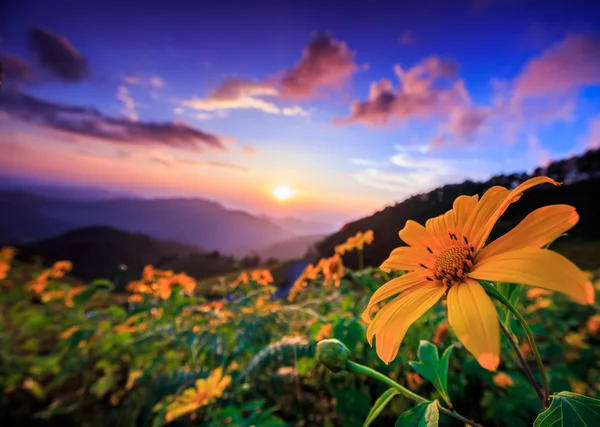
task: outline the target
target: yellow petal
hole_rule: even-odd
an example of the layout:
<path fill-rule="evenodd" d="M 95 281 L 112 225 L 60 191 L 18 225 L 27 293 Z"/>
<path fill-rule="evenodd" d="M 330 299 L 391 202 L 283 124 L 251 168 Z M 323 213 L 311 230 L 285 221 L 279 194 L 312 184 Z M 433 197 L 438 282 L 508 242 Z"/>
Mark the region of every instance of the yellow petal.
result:
<path fill-rule="evenodd" d="M 494 186 L 487 190 L 481 199 L 473 209 L 467 219 L 462 232 L 474 246 L 476 250 L 481 249 L 477 245 L 488 223 L 500 205 L 507 197 L 510 191 L 503 187 L 499 186 Z M 487 237 L 487 233 L 484 239 L 484 243 Z"/>
<path fill-rule="evenodd" d="M 475 264 L 473 270 L 467 275 L 473 279 L 523 284 L 561 292 L 569 296 L 581 304 L 594 304 L 594 290 L 588 275 L 565 257 L 553 251 L 549 250 L 530 248 L 525 248 L 495 255 Z"/>
<path fill-rule="evenodd" d="M 368 338 L 370 343 L 374 333 L 377 337 L 376 342 L 376 351 L 381 360 L 388 364 L 396 357 L 400 345 L 410 325 L 429 309 L 443 296 L 446 291 L 446 287 L 436 283 L 431 282 L 422 286 L 414 287 L 404 292 L 394 300 L 384 307 L 378 314 L 367 330 Z M 373 329 L 370 327 L 376 325 Z"/>
<path fill-rule="evenodd" d="M 496 207 L 485 223 L 478 223 L 478 227 L 471 230 L 475 234 L 471 236 L 473 240 L 472 244 L 474 245 L 476 250 L 478 250 L 482 247 L 494 226 L 500 217 L 506 210 L 510 204 L 518 200 L 524 191 L 537 185 L 545 183 L 550 183 L 557 186 L 561 184 L 550 178 L 541 176 L 529 179 L 519 185 L 507 194 Z M 485 194 L 482 201 L 485 197 Z"/>
<path fill-rule="evenodd" d="M 178 405 L 174 404 L 167 408 L 167 412 L 165 416 L 165 421 L 169 422 L 186 414 L 193 412 L 198 409 L 201 405 L 197 403 L 191 403 L 184 405 Z"/>
<path fill-rule="evenodd" d="M 430 231 L 420 224 L 412 220 L 408 220 L 404 228 L 399 233 L 399 237 L 408 245 L 414 247 L 429 247 L 435 251 L 442 249 L 438 242 Z"/>
<path fill-rule="evenodd" d="M 491 371 L 495 371 L 499 364 L 500 348 L 499 325 L 496 310 L 494 305 L 480 284 L 473 280 L 468 279 L 465 283 L 452 286 L 448 292 L 447 300 L 448 304 L 448 320 L 453 330 L 466 349 L 474 355 L 481 366 Z"/>
<path fill-rule="evenodd" d="M 497 254 L 523 248 L 540 248 L 570 229 L 578 222 L 579 216 L 574 207 L 567 205 L 553 205 L 540 208 L 532 212 L 526 217 L 513 229 L 485 247 L 481 251 L 478 255 L 476 262 L 480 262 L 485 259 Z"/>
<path fill-rule="evenodd" d="M 403 270 L 410 270 L 421 269 L 420 264 L 431 266 L 433 265 L 433 257 L 425 248 L 415 248 L 407 246 L 402 246 L 393 250 L 388 258 L 381 264 L 380 269 L 387 272 L 394 270 L 398 271 Z"/>
<path fill-rule="evenodd" d="M 410 272 L 388 282 L 381 286 L 372 296 L 367 306 L 362 315 L 362 319 L 367 323 L 371 323 L 371 312 L 374 306 L 380 302 L 412 287 L 421 284 L 425 285 L 425 284 L 429 283 L 421 272 Z"/>
<path fill-rule="evenodd" d="M 450 210 L 444 214 L 434 218 L 427 220 L 425 227 L 433 235 L 439 246 L 439 247 L 444 248 L 453 243 L 450 238 L 449 231 L 455 231 L 456 227 L 454 211 Z"/>
<path fill-rule="evenodd" d="M 456 228 L 454 231 L 458 236 L 462 236 L 464 233 L 464 228 L 466 224 L 467 220 L 477 205 L 479 198 L 478 194 L 473 196 L 460 196 L 454 201 L 452 209 L 454 213 L 454 220 Z"/>

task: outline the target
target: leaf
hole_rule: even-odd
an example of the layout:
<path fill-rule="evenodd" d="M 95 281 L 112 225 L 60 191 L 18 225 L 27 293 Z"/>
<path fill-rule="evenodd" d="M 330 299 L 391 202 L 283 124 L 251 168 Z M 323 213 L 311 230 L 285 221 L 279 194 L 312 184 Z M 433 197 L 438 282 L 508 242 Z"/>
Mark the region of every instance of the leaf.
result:
<path fill-rule="evenodd" d="M 440 360 L 437 347 L 431 343 L 425 340 L 421 340 L 418 352 L 420 361 L 410 361 L 409 364 L 417 373 L 432 383 L 441 395 L 445 402 L 452 407 L 447 389 L 447 379 L 449 359 L 453 346 L 449 346 L 444 352 Z"/>
<path fill-rule="evenodd" d="M 86 289 L 80 292 L 73 297 L 73 302 L 77 305 L 82 305 L 89 301 L 93 295 L 97 292 L 102 290 L 109 291 L 114 290 L 114 284 L 106 279 L 98 279 L 89 284 Z"/>
<path fill-rule="evenodd" d="M 561 427 L 565 426 L 572 427 L 591 427 L 600 426 L 600 400 L 570 392 L 563 391 L 554 395 L 550 407 L 540 414 L 538 416 L 534 422 L 534 427 Z"/>
<path fill-rule="evenodd" d="M 390 388 L 381 395 L 374 404 L 369 413 L 362 427 L 368 427 L 377 417 L 383 410 L 388 403 L 399 393 L 396 389 Z"/>
<path fill-rule="evenodd" d="M 437 402 L 437 400 L 430 402 L 423 402 L 411 409 L 403 413 L 398 419 L 395 424 L 395 427 L 438 427 L 439 413 Z"/>

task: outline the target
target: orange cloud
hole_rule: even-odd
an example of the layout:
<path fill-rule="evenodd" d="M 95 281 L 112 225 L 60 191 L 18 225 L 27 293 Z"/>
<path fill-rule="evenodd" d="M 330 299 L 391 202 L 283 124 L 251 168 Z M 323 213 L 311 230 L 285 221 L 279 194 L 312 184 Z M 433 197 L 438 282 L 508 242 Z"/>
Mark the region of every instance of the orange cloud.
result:
<path fill-rule="evenodd" d="M 520 98 L 525 97 L 547 97 L 551 95 L 559 95 L 578 90 L 582 87 L 600 84 L 600 39 L 586 35 L 570 35 L 560 42 L 554 45 L 545 51 L 537 58 L 530 60 L 515 81 L 515 95 Z"/>
<path fill-rule="evenodd" d="M 323 88 L 339 89 L 357 71 L 366 67 L 357 65 L 355 61 L 355 52 L 350 51 L 346 43 L 333 39 L 331 35 L 318 33 L 303 51 L 301 60 L 292 68 L 284 72 L 280 82 L 282 89 L 281 95 L 283 98 L 306 99 L 314 97 Z"/>
<path fill-rule="evenodd" d="M 392 82 L 386 79 L 371 84 L 369 95 L 367 101 L 354 101 L 351 105 L 349 118 L 336 120 L 335 124 L 364 123 L 373 126 L 381 126 L 393 122 L 411 119 L 417 117 L 424 118 L 437 114 L 448 114 L 452 108 L 468 98 L 462 81 L 456 79 L 458 68 L 452 60 L 444 60 L 433 56 L 425 59 L 413 67 L 405 71 L 399 66 L 395 66 L 395 72 L 401 84 L 395 89 Z M 438 83 L 445 82 L 453 82 L 451 88 L 446 88 Z"/>

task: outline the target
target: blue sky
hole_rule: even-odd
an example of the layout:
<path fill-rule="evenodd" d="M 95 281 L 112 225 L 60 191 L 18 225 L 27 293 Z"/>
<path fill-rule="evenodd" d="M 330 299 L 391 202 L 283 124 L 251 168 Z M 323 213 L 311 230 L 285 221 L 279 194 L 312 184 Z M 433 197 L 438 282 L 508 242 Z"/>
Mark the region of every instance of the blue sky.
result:
<path fill-rule="evenodd" d="M 90 1 L 12 1 L 2 17 L 0 53 L 26 64 L 34 78 L 7 72 L 0 101 L 0 167 L 16 175 L 79 185 L 93 185 L 151 196 L 180 195 L 205 197 L 221 201 L 225 206 L 314 218 L 341 223 L 445 183 L 485 178 L 498 173 L 529 170 L 554 158 L 580 153 L 600 142 L 600 7 L 597 1 L 505 1 L 485 0 L 401 2 L 368 2 L 316 1 L 296 2 Z M 73 117 L 65 117 L 68 107 L 85 107 L 97 109 L 75 127 Z M 297 195 L 285 202 L 275 200 L 269 193 L 276 185 L 289 185 Z M 52 104 L 52 119 L 45 112 L 31 99 Z M 155 137 L 152 123 L 171 123 Z M 15 98 L 1 103 L 6 92 Z"/>

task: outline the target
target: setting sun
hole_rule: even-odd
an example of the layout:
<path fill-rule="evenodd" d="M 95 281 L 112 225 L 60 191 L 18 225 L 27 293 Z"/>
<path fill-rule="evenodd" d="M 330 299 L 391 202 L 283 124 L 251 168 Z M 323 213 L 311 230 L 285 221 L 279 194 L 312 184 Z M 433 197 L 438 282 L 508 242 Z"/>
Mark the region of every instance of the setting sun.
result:
<path fill-rule="evenodd" d="M 272 193 L 275 198 L 279 200 L 287 200 L 291 198 L 295 193 L 292 189 L 286 186 L 280 185 L 282 186 L 278 186 L 273 189 Z"/>

